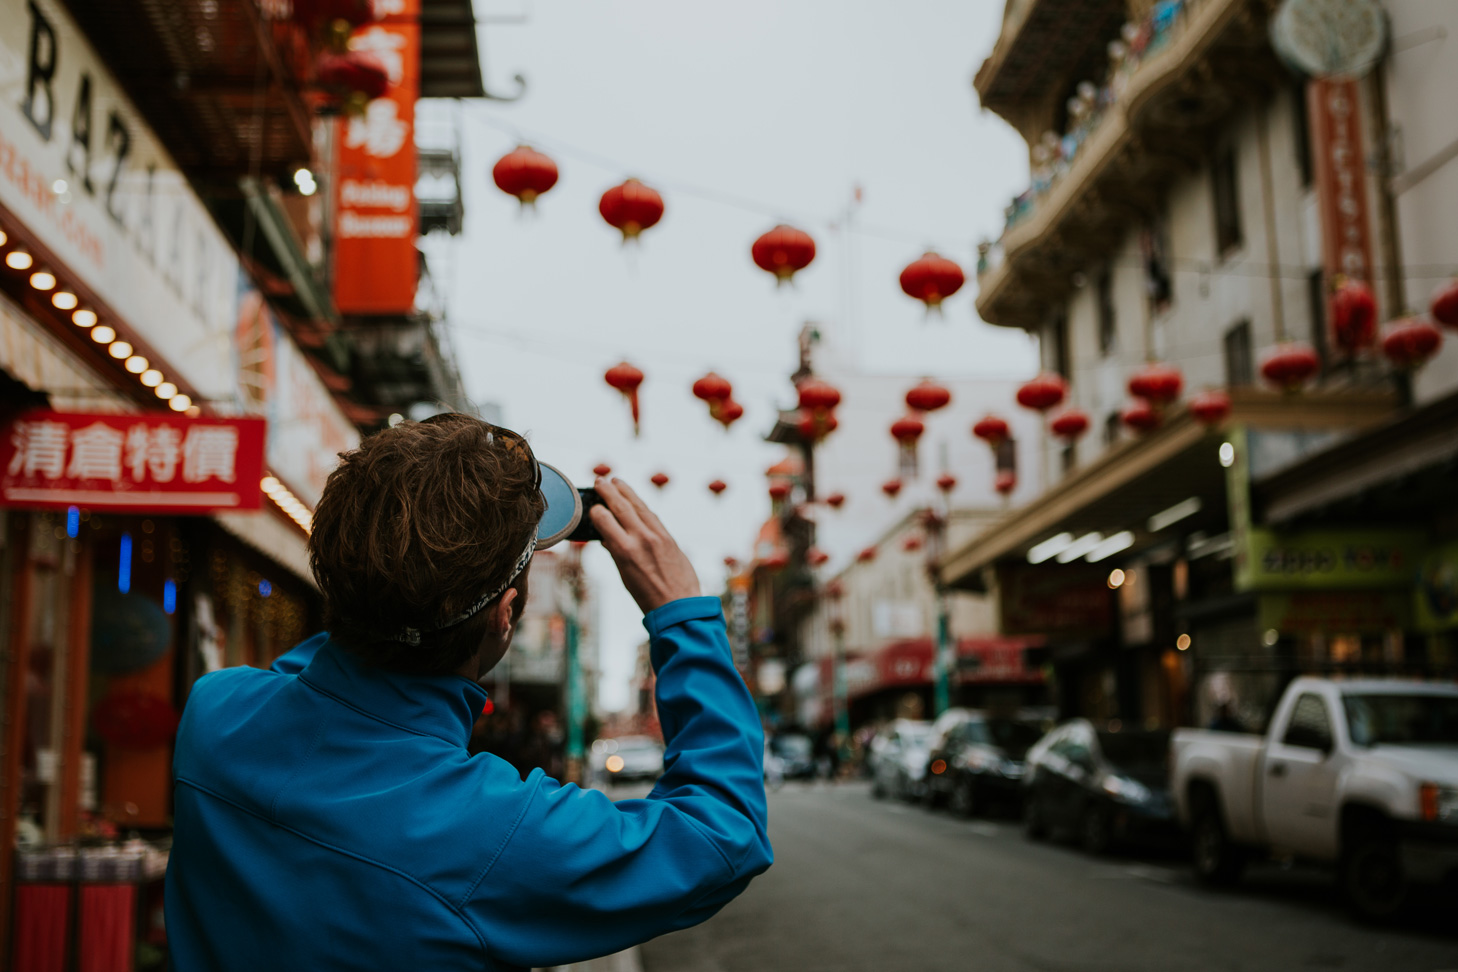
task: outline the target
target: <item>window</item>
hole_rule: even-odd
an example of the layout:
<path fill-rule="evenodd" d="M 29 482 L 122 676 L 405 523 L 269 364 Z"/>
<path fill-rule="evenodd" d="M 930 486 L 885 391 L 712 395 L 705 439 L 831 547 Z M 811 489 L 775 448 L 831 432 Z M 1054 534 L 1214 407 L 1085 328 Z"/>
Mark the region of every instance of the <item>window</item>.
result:
<path fill-rule="evenodd" d="M 1325 703 L 1318 695 L 1306 693 L 1298 698 L 1282 741 L 1286 746 L 1325 750 L 1330 750 L 1332 743 L 1332 734 Z"/>
<path fill-rule="evenodd" d="M 1291 90 L 1293 125 L 1293 138 L 1297 163 L 1302 188 L 1310 188 L 1314 181 L 1314 168 L 1310 137 L 1310 121 L 1308 108 L 1306 83 L 1302 81 L 1293 85 Z"/>
<path fill-rule="evenodd" d="M 1320 267 L 1309 273 L 1307 279 L 1307 293 L 1311 342 L 1319 357 L 1323 363 L 1327 362 L 1329 350 L 1327 335 L 1327 299 L 1324 272 Z"/>
<path fill-rule="evenodd" d="M 1116 411 L 1108 414 L 1104 420 L 1103 437 L 1106 446 L 1112 446 L 1119 441 L 1122 422 L 1120 414 Z"/>
<path fill-rule="evenodd" d="M 1217 254 L 1223 257 L 1243 243 L 1238 193 L 1236 159 L 1233 147 L 1227 147 L 1218 154 L 1212 168 L 1212 176 Z"/>
<path fill-rule="evenodd" d="M 1250 386 L 1254 380 L 1254 372 L 1251 342 L 1251 329 L 1249 320 L 1243 320 L 1228 330 L 1223 338 L 1226 378 L 1227 387 Z"/>
<path fill-rule="evenodd" d="M 1117 324 L 1113 292 L 1112 268 L 1106 265 L 1097 278 L 1096 291 L 1099 337 L 1099 348 L 1102 355 L 1107 356 L 1115 350 L 1117 335 Z"/>
<path fill-rule="evenodd" d="M 1162 214 L 1147 225 L 1141 234 L 1141 255 L 1145 271 L 1145 283 L 1151 315 L 1161 314 L 1169 308 L 1173 300 L 1171 254 L 1166 221 Z"/>
<path fill-rule="evenodd" d="M 1068 339 L 1068 324 L 1066 314 L 1060 311 L 1048 328 L 1049 340 L 1047 367 L 1066 379 L 1070 378 Z"/>

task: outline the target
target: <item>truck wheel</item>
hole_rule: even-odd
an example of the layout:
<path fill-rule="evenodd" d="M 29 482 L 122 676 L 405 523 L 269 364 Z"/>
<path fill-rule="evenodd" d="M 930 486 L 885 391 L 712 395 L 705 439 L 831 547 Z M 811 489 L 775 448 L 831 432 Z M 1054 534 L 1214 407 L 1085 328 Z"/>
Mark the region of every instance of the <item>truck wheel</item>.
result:
<path fill-rule="evenodd" d="M 1034 793 L 1028 793 L 1026 798 L 1024 815 L 1025 833 L 1030 840 L 1039 841 L 1046 839 L 1049 833 L 1049 826 L 1047 822 L 1041 799 Z"/>
<path fill-rule="evenodd" d="M 1375 922 L 1382 922 L 1392 917 L 1403 907 L 1408 895 L 1409 885 L 1403 869 L 1398 844 L 1382 835 L 1365 835 L 1355 839 L 1343 854 L 1340 873 L 1341 886 L 1349 906 L 1360 919 Z"/>
<path fill-rule="evenodd" d="M 1107 810 L 1096 803 L 1091 803 L 1085 808 L 1080 821 L 1079 836 L 1081 845 L 1086 852 L 1092 855 L 1101 856 L 1109 852 L 1113 843 L 1111 825 Z"/>
<path fill-rule="evenodd" d="M 1218 807 L 1212 799 L 1206 798 L 1197 805 L 1191 829 L 1192 860 L 1197 878 L 1203 883 L 1214 886 L 1228 886 L 1239 880 L 1245 864 L 1245 856 L 1242 850 L 1230 840 L 1223 824 Z"/>

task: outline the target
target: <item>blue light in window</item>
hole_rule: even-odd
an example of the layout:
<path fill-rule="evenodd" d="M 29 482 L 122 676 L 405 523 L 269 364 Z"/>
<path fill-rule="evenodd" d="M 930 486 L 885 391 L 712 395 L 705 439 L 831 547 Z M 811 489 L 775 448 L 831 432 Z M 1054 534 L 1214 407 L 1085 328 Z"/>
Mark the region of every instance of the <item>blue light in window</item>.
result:
<path fill-rule="evenodd" d="M 272 584 L 266 579 L 261 579 L 258 586 L 259 592 L 261 596 L 266 598 L 270 596 L 272 591 Z"/>
<path fill-rule="evenodd" d="M 163 607 L 165 612 L 170 615 L 174 613 L 176 609 L 177 594 L 175 581 L 169 578 L 164 581 L 163 594 Z"/>
<path fill-rule="evenodd" d="M 132 549 L 133 543 L 130 533 L 125 532 L 121 535 L 119 553 L 118 580 L 118 590 L 124 594 L 129 592 L 131 581 Z"/>
<path fill-rule="evenodd" d="M 66 518 L 66 533 L 69 538 L 76 539 L 79 533 L 80 513 L 78 506 L 70 506 L 67 511 Z"/>

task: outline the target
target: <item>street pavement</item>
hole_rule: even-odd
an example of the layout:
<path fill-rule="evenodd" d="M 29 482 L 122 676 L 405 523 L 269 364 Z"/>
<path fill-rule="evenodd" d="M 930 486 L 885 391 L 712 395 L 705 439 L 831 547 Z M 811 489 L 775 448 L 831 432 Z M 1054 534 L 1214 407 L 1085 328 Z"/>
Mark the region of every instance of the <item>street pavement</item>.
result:
<path fill-rule="evenodd" d="M 649 942 L 640 949 L 644 972 L 884 972 L 888 970 L 1005 972 L 1160 972 L 1228 970 L 1357 970 L 1458 972 L 1458 909 L 1451 900 L 1430 902 L 1392 928 L 1367 928 L 1345 916 L 1328 874 L 1318 870 L 1260 865 L 1235 892 L 1215 892 L 1196 885 L 1181 857 L 1092 857 L 1064 843 L 1030 843 L 1015 820 L 965 820 L 896 802 L 873 800 L 865 783 L 790 785 L 770 796 L 771 833 L 777 862 L 748 891 L 703 925 Z"/>

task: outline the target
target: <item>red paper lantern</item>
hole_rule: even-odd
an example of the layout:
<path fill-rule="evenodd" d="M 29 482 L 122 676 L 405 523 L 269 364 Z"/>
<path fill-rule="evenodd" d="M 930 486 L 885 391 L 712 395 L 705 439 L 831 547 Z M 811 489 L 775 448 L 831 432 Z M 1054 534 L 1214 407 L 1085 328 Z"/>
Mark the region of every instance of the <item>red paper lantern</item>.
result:
<path fill-rule="evenodd" d="M 948 472 L 940 475 L 936 481 L 938 489 L 947 494 L 951 493 L 956 487 L 958 483 L 957 477 Z"/>
<path fill-rule="evenodd" d="M 810 376 L 800 381 L 796 387 L 799 407 L 804 410 L 813 411 L 828 411 L 838 406 L 842 398 L 840 391 L 827 382 Z"/>
<path fill-rule="evenodd" d="M 905 537 L 902 542 L 902 550 L 909 552 L 913 552 L 921 549 L 923 542 L 922 538 L 917 535 L 913 534 Z"/>
<path fill-rule="evenodd" d="M 900 479 L 891 479 L 882 484 L 881 489 L 886 496 L 893 499 L 898 495 L 902 487 L 902 483 Z"/>
<path fill-rule="evenodd" d="M 728 380 L 711 371 L 693 383 L 692 390 L 694 396 L 710 404 L 712 410 L 714 403 L 719 403 L 729 400 L 732 395 L 732 385 Z"/>
<path fill-rule="evenodd" d="M 1334 342 L 1341 349 L 1349 354 L 1371 345 L 1376 337 L 1376 299 L 1370 287 L 1364 282 L 1353 280 L 1344 280 L 1334 290 L 1329 301 L 1329 311 Z"/>
<path fill-rule="evenodd" d="M 719 496 L 728 488 L 726 483 L 720 479 L 715 479 L 708 484 L 708 488 L 715 496 Z"/>
<path fill-rule="evenodd" d="M 338 91 L 344 95 L 350 113 L 359 114 L 367 102 L 384 95 L 388 88 L 389 80 L 388 70 L 383 60 L 375 53 L 364 51 L 347 50 L 340 52 L 326 52 L 320 55 L 316 68 L 316 78 L 321 85 Z"/>
<path fill-rule="evenodd" d="M 829 554 L 816 547 L 810 547 L 806 553 L 806 562 L 813 567 L 818 567 L 823 565 L 830 559 Z"/>
<path fill-rule="evenodd" d="M 1067 382 L 1060 376 L 1053 373 L 1042 373 L 1019 388 L 1016 395 L 1018 403 L 1024 407 L 1041 412 L 1046 412 L 1062 403 L 1067 394 Z"/>
<path fill-rule="evenodd" d="M 833 509 L 840 509 L 846 500 L 845 494 L 838 492 L 833 492 L 826 497 L 825 502 Z"/>
<path fill-rule="evenodd" d="M 1192 397 L 1187 408 L 1195 419 L 1206 426 L 1215 426 L 1224 421 L 1230 413 L 1232 405 L 1230 397 L 1224 390 L 1205 390 Z"/>
<path fill-rule="evenodd" d="M 670 477 L 666 474 L 662 472 L 657 472 L 650 477 L 650 482 L 656 487 L 661 490 L 670 482 Z"/>
<path fill-rule="evenodd" d="M 948 389 L 930 379 L 924 379 L 906 393 L 905 399 L 907 406 L 912 410 L 924 412 L 932 412 L 944 407 L 950 403 L 951 395 Z"/>
<path fill-rule="evenodd" d="M 348 30 L 376 21 L 373 0 L 292 0 L 293 19 L 310 31 L 337 21 L 343 21 Z"/>
<path fill-rule="evenodd" d="M 862 549 L 858 554 L 856 558 L 858 562 L 864 563 L 873 561 L 876 557 L 877 553 L 877 549 L 874 545 Z"/>
<path fill-rule="evenodd" d="M 641 370 L 624 361 L 610 368 L 605 374 L 606 383 L 624 395 L 629 401 L 633 422 L 635 437 L 639 432 L 639 409 L 638 390 L 645 377 Z"/>
<path fill-rule="evenodd" d="M 890 434 L 904 447 L 913 447 L 925 431 L 925 424 L 913 415 L 906 415 L 895 421 L 890 427 Z"/>
<path fill-rule="evenodd" d="M 802 410 L 798 414 L 796 426 L 801 437 L 808 442 L 816 443 L 838 428 L 838 420 L 832 411 L 806 411 Z"/>
<path fill-rule="evenodd" d="M 143 690 L 112 690 L 96 704 L 92 711 L 92 723 L 98 735 L 109 744 L 120 748 L 142 750 L 153 749 L 166 744 L 176 731 L 179 719 L 177 712 L 167 700 L 158 695 Z"/>
<path fill-rule="evenodd" d="M 559 173 L 555 162 L 544 154 L 525 145 L 521 145 L 497 161 L 492 171 L 493 181 L 503 192 L 517 197 L 522 206 L 534 206 L 537 197 L 553 188 L 558 181 Z"/>
<path fill-rule="evenodd" d="M 965 276 L 958 264 L 929 251 L 907 266 L 899 277 L 901 289 L 909 296 L 922 301 L 929 311 L 939 308 L 943 300 L 955 294 L 965 282 Z"/>
<path fill-rule="evenodd" d="M 1076 408 L 1066 410 L 1053 418 L 1050 424 L 1050 430 L 1056 436 L 1070 442 L 1077 440 L 1087 431 L 1090 425 L 1090 420 L 1086 413 Z"/>
<path fill-rule="evenodd" d="M 600 199 L 599 211 L 605 221 L 621 232 L 624 242 L 637 239 L 641 233 L 659 222 L 664 212 L 664 205 L 661 195 L 636 179 L 630 178 L 623 183 L 606 191 Z"/>
<path fill-rule="evenodd" d="M 1183 376 L 1178 368 L 1164 363 L 1150 363 L 1141 368 L 1131 376 L 1128 382 L 1128 389 L 1131 396 L 1142 399 L 1155 408 L 1162 408 L 1179 398 L 1183 385 Z"/>
<path fill-rule="evenodd" d="M 1424 318 L 1415 317 L 1395 322 L 1385 329 L 1381 342 L 1382 352 L 1394 366 L 1401 369 L 1410 370 L 1421 367 L 1442 347 L 1443 334 L 1436 325 Z"/>
<path fill-rule="evenodd" d="M 1458 328 L 1458 276 L 1441 286 L 1434 294 L 1430 304 L 1430 313 L 1434 320 L 1450 328 Z"/>
<path fill-rule="evenodd" d="M 791 486 L 788 482 L 782 481 L 771 482 L 768 488 L 768 493 L 772 500 L 779 501 L 788 498 L 791 492 Z"/>
<path fill-rule="evenodd" d="M 999 494 L 1006 496 L 1012 492 L 1016 487 L 1017 483 L 1017 478 L 1015 472 L 1008 470 L 1001 470 L 996 473 L 994 481 L 994 488 Z"/>
<path fill-rule="evenodd" d="M 782 285 L 792 279 L 795 274 L 809 265 L 816 255 L 815 243 L 808 234 L 796 228 L 781 224 L 762 235 L 752 244 L 751 255 L 757 267 L 777 277 L 777 285 Z"/>
<path fill-rule="evenodd" d="M 612 471 L 611 466 L 605 463 L 599 463 L 592 470 L 595 476 L 604 478 L 610 475 Z"/>
<path fill-rule="evenodd" d="M 1158 428 L 1161 423 L 1160 413 L 1149 402 L 1138 400 L 1125 408 L 1121 414 L 1121 419 L 1126 426 L 1140 433 L 1146 433 Z"/>
<path fill-rule="evenodd" d="M 770 553 L 761 560 L 761 564 L 768 569 L 773 570 L 778 570 L 782 569 L 788 565 L 789 561 L 788 555 L 782 550 L 775 550 Z"/>
<path fill-rule="evenodd" d="M 1002 418 L 992 415 L 987 415 L 972 426 L 972 431 L 975 436 L 985 441 L 994 449 L 1009 438 L 1010 430 L 1008 423 Z"/>
<path fill-rule="evenodd" d="M 719 404 L 717 408 L 711 407 L 711 414 L 714 419 L 722 424 L 727 431 L 733 423 L 743 416 L 744 412 L 743 406 L 733 400 L 729 399 Z"/>
<path fill-rule="evenodd" d="M 1320 361 L 1316 353 L 1310 346 L 1296 343 L 1288 343 L 1279 346 L 1263 361 L 1260 370 L 1263 378 L 1289 392 L 1298 390 L 1320 370 Z"/>

